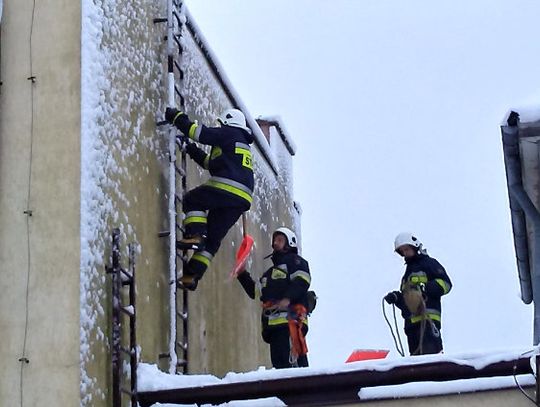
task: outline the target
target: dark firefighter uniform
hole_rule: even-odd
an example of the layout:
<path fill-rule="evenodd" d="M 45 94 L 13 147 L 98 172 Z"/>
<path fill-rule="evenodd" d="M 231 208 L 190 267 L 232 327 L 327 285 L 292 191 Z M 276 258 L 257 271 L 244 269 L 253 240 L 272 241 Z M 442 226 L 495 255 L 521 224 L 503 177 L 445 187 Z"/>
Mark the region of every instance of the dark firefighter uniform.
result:
<path fill-rule="evenodd" d="M 210 177 L 208 181 L 188 192 L 183 198 L 183 208 L 185 215 L 183 223 L 185 232 L 184 237 L 200 235 L 206 236 L 204 249 L 195 251 L 189 262 L 184 274 L 194 276 L 196 281 L 200 279 L 210 264 L 228 230 L 233 226 L 242 214 L 249 209 L 251 205 L 254 182 L 252 157 L 250 145 L 254 142 L 252 136 L 246 129 L 224 125 L 220 127 L 208 127 L 191 122 L 187 115 L 179 112 L 173 119 L 173 123 L 181 132 L 192 140 L 202 144 L 212 146 L 209 155 L 193 143 L 188 143 L 186 151 L 194 161 L 210 173 Z"/>
<path fill-rule="evenodd" d="M 262 323 L 262 336 L 264 341 L 270 345 L 270 349 L 272 365 L 277 369 L 293 367 L 290 358 L 290 337 L 288 319 L 298 317 L 290 310 L 295 309 L 295 305 L 300 304 L 307 308 L 307 293 L 311 280 L 308 262 L 293 251 L 286 252 L 274 252 L 271 257 L 273 264 L 262 276 L 259 281 L 260 285 L 260 291 L 248 271 L 238 274 L 238 279 L 247 294 L 254 300 L 258 294 L 262 303 L 276 303 L 285 298 L 290 299 L 290 306 L 286 309 L 267 312 L 263 311 L 261 319 Z M 308 367 L 307 355 L 300 355 L 297 361 L 298 367 Z M 308 322 L 306 317 L 303 321 L 302 331 L 306 336 L 308 329 Z"/>
<path fill-rule="evenodd" d="M 443 349 L 441 333 L 441 297 L 451 290 L 452 284 L 443 266 L 435 259 L 423 253 L 418 253 L 413 257 L 406 260 L 406 269 L 401 281 L 401 292 L 396 292 L 397 296 L 396 306 L 400 309 L 405 322 L 404 330 L 407 336 L 410 354 L 427 354 L 440 353 Z M 409 289 L 420 289 L 423 295 L 425 306 L 425 314 L 417 315 L 411 312 L 405 303 L 403 293 Z M 423 332 L 423 341 L 421 341 Z"/>

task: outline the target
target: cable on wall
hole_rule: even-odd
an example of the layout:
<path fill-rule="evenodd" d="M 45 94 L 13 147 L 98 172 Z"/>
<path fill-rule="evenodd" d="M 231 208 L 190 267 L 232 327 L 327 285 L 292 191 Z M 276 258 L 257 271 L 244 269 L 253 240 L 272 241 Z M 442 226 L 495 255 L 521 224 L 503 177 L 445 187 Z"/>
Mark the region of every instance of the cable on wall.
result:
<path fill-rule="evenodd" d="M 29 39 L 29 57 L 30 75 L 27 79 L 31 83 L 30 101 L 31 105 L 30 124 L 30 141 L 29 158 L 28 183 L 26 209 L 22 212 L 26 215 L 27 255 L 27 269 L 25 295 L 25 321 L 24 336 L 21 357 L 17 360 L 21 363 L 20 368 L 20 399 L 21 407 L 24 405 L 23 376 L 24 366 L 30 362 L 27 356 L 26 351 L 28 332 L 29 310 L 29 289 L 31 265 L 30 222 L 30 218 L 33 214 L 31 203 L 31 192 L 32 174 L 33 154 L 34 132 L 34 86 L 36 79 L 33 70 L 33 51 L 32 44 L 36 1 L 33 0 L 31 17 L 31 21 Z"/>

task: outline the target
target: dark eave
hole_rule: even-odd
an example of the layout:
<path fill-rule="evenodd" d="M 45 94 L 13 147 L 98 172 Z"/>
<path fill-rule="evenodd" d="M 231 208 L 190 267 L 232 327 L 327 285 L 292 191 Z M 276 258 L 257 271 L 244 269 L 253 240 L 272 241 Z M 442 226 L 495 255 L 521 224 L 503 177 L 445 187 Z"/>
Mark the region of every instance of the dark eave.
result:
<path fill-rule="evenodd" d="M 145 392 L 138 393 L 140 407 L 149 407 L 155 403 L 187 404 L 192 403 L 207 404 L 219 404 L 237 400 L 251 400 L 260 398 L 277 397 L 289 406 L 324 406 L 360 402 L 358 395 L 360 388 L 403 384 L 412 382 L 435 381 L 441 382 L 461 379 L 528 374 L 532 373 L 529 356 L 513 360 L 496 362 L 477 369 L 472 366 L 449 362 L 430 362 L 397 366 L 385 371 L 368 369 L 342 372 L 330 374 L 317 374 L 305 376 L 224 384 Z"/>

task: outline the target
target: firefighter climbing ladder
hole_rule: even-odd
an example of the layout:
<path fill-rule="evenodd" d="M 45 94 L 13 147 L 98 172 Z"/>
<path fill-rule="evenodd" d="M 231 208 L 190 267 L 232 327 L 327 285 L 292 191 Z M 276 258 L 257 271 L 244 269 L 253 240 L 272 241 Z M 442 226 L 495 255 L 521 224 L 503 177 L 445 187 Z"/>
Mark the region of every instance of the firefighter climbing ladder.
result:
<path fill-rule="evenodd" d="M 120 262 L 120 229 L 114 228 L 112 235 L 112 265 L 106 268 L 108 274 L 112 274 L 112 300 L 113 304 L 112 319 L 112 344 L 111 348 L 112 370 L 112 379 L 113 383 L 112 390 L 113 407 L 122 407 L 122 392 L 130 397 L 131 407 L 137 407 L 137 354 L 136 335 L 135 288 L 135 250 L 133 244 L 129 244 L 129 265 L 127 271 L 122 268 Z M 130 385 L 129 389 L 123 386 L 123 374 L 124 356 L 128 356 L 130 368 Z M 129 320 L 129 347 L 124 346 L 122 339 L 123 328 L 122 316 L 127 316 Z M 127 306 L 124 302 L 125 290 L 122 289 L 128 286 L 128 301 Z"/>
<path fill-rule="evenodd" d="M 187 373 L 188 367 L 188 295 L 187 290 L 180 288 L 178 284 L 187 260 L 186 251 L 179 257 L 176 249 L 177 231 L 182 231 L 177 214 L 182 214 L 181 206 L 183 194 L 186 190 L 186 154 L 179 143 L 177 137 L 178 131 L 171 125 L 169 131 L 169 231 L 159 233 L 161 237 L 169 236 L 169 243 L 170 253 L 169 257 L 170 295 L 170 339 L 168 356 L 170 361 L 169 368 L 169 373 Z M 178 85 L 184 79 L 184 73 L 180 64 L 183 48 L 181 42 L 182 31 L 185 17 L 182 12 L 182 0 L 167 0 L 167 18 L 155 19 L 155 23 L 167 22 L 167 106 L 172 107 L 180 106 L 180 110 L 185 108 L 185 102 Z M 180 163 L 177 162 L 177 147 L 180 152 Z M 177 348 L 181 351 L 182 357 L 178 359 Z M 178 188 L 177 174 L 180 178 L 180 188 Z M 178 98 L 179 103 L 175 103 Z"/>

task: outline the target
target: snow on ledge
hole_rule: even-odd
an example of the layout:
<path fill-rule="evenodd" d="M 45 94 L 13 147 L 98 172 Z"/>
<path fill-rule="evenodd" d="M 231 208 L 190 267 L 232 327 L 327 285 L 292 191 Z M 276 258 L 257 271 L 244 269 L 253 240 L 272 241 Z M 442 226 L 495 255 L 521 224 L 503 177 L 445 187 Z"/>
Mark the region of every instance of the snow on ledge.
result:
<path fill-rule="evenodd" d="M 296 153 L 297 149 L 295 144 L 289 133 L 285 127 L 282 120 L 280 116 L 276 115 L 271 116 L 261 116 L 257 117 L 257 120 L 262 120 L 274 124 L 278 127 L 280 135 L 292 156 Z"/>
<path fill-rule="evenodd" d="M 423 397 L 447 394 L 467 393 L 480 391 L 493 390 L 516 387 L 514 377 L 488 377 L 484 378 L 453 380 L 445 382 L 418 382 L 377 387 L 371 387 L 363 388 L 359 391 L 358 396 L 361 400 L 369 400 L 395 398 L 393 399 L 404 398 Z M 535 385 L 536 381 L 533 375 L 519 375 L 515 378 L 522 387 Z"/>

